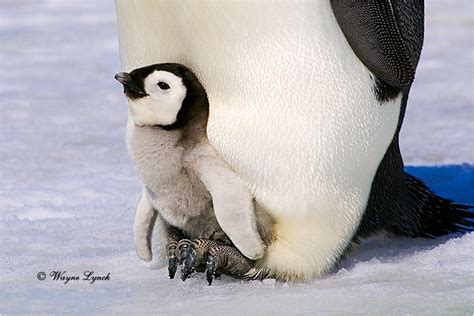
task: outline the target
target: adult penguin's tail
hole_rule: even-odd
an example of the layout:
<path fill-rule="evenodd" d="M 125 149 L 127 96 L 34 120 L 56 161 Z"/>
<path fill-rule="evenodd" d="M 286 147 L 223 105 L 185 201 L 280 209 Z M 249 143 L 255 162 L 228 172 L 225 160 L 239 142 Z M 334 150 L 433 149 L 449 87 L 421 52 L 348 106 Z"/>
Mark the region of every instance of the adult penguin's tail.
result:
<path fill-rule="evenodd" d="M 371 194 L 364 214 L 353 240 L 355 242 L 381 232 L 385 232 L 395 236 L 432 238 L 453 233 L 463 233 L 474 231 L 474 207 L 460 204 L 439 196 L 432 191 L 421 180 L 405 171 L 398 145 L 395 141 L 389 148 L 379 168 L 373 181 Z M 461 190 L 457 195 L 471 204 L 474 199 L 474 179 L 472 175 L 474 168 L 465 165 L 458 167 L 443 167 L 426 170 L 418 168 L 407 168 L 413 172 L 420 175 L 425 174 L 427 178 L 432 177 L 434 185 L 438 181 L 437 188 L 441 191 L 456 188 Z"/>
<path fill-rule="evenodd" d="M 408 191 L 408 205 L 412 208 L 410 213 L 416 216 L 416 225 L 411 225 L 410 230 L 396 231 L 391 231 L 397 235 L 404 235 L 410 237 L 418 237 L 431 238 L 452 233 L 461 233 L 474 231 L 474 207 L 465 205 L 457 204 L 450 200 L 436 195 L 421 181 L 412 175 L 405 173 L 406 184 Z"/>

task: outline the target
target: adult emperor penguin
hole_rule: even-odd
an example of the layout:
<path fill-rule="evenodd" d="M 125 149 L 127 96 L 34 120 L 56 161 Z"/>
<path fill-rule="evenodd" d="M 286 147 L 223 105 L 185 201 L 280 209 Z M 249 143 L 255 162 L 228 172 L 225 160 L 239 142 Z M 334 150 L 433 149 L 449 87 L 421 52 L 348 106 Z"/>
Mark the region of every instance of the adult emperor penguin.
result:
<path fill-rule="evenodd" d="M 423 41 L 423 0 L 385 0 L 373 1 L 357 0 L 281 1 L 269 3 L 265 1 L 142 1 L 116 0 L 121 56 L 124 67 L 128 70 L 143 65 L 167 61 L 183 63 L 192 67 L 199 76 L 208 93 L 210 108 L 208 127 L 209 140 L 251 189 L 257 202 L 256 206 L 271 215 L 275 222 L 273 229 L 274 235 L 265 255 L 258 263 L 253 276 L 272 276 L 287 280 L 308 280 L 328 272 L 346 251 L 352 240 L 382 231 L 397 235 L 430 237 L 469 229 L 473 215 L 467 208 L 436 196 L 418 180 L 404 173 L 398 138 Z"/>

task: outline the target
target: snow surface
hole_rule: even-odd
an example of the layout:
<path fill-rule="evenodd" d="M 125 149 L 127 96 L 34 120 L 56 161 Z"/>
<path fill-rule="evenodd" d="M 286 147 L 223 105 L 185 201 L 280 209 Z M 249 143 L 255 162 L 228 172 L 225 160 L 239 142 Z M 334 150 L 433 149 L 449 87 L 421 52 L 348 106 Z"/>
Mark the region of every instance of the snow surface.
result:
<path fill-rule="evenodd" d="M 112 78 L 120 69 L 113 2 L 109 1 L 51 0 L 0 0 L 0 7 L 0 273 L 0 313 L 114 313 L 148 313 L 223 314 L 257 313 L 270 314 L 356 313 L 369 314 L 472 314 L 474 310 L 474 233 L 458 238 L 441 238 L 434 240 L 393 240 L 374 238 L 365 242 L 331 275 L 308 284 L 280 283 L 270 280 L 246 283 L 224 277 L 209 287 L 201 275 L 184 282 L 168 279 L 166 270 L 156 268 L 156 264 L 143 265 L 135 253 L 132 238 L 133 211 L 140 194 L 140 186 L 126 153 L 124 136 L 127 113 L 120 86 Z M 426 42 L 402 134 L 401 144 L 406 162 L 413 165 L 474 164 L 474 84 L 474 2 L 470 0 L 428 0 Z M 474 203 L 474 168 L 465 165 L 451 168 L 409 168 L 411 172 L 424 178 L 440 192 L 461 202 Z M 66 284 L 50 279 L 39 281 L 36 274 L 41 271 L 48 273 L 55 270 L 66 271 L 68 275 L 81 275 L 86 269 L 105 276 L 110 271 L 110 281 L 71 281 Z"/>

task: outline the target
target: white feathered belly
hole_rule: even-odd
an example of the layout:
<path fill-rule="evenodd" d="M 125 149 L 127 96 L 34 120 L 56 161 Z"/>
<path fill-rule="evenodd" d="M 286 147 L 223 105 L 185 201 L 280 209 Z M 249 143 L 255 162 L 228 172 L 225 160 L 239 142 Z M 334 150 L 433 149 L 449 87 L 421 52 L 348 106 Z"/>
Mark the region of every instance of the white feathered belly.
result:
<path fill-rule="evenodd" d="M 277 223 L 275 227 L 276 241 L 269 247 L 267 257 L 260 264 L 283 278 L 306 279 L 320 275 L 328 270 L 346 247 L 359 223 L 368 199 L 373 178 L 380 162 L 396 130 L 400 107 L 400 99 L 380 105 L 372 91 L 373 84 L 368 70 L 353 53 L 334 17 L 328 1 L 268 3 L 264 2 L 181 2 L 157 1 L 129 3 L 129 0 L 117 0 L 122 58 L 125 68 L 129 69 L 153 63 L 173 61 L 187 64 L 195 71 L 207 90 L 211 106 L 208 131 L 210 141 L 252 189 L 259 204 L 272 214 Z"/>

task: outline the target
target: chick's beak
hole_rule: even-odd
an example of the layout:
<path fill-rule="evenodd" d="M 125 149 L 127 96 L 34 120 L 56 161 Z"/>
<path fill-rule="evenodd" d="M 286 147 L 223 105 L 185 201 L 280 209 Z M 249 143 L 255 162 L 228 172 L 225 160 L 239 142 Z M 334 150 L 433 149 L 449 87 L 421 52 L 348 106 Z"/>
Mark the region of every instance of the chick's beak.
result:
<path fill-rule="evenodd" d="M 115 79 L 123 85 L 125 89 L 125 91 L 128 89 L 134 92 L 139 94 L 141 96 L 145 96 L 146 94 L 135 82 L 132 78 L 129 73 L 124 72 L 120 72 L 115 75 Z"/>

